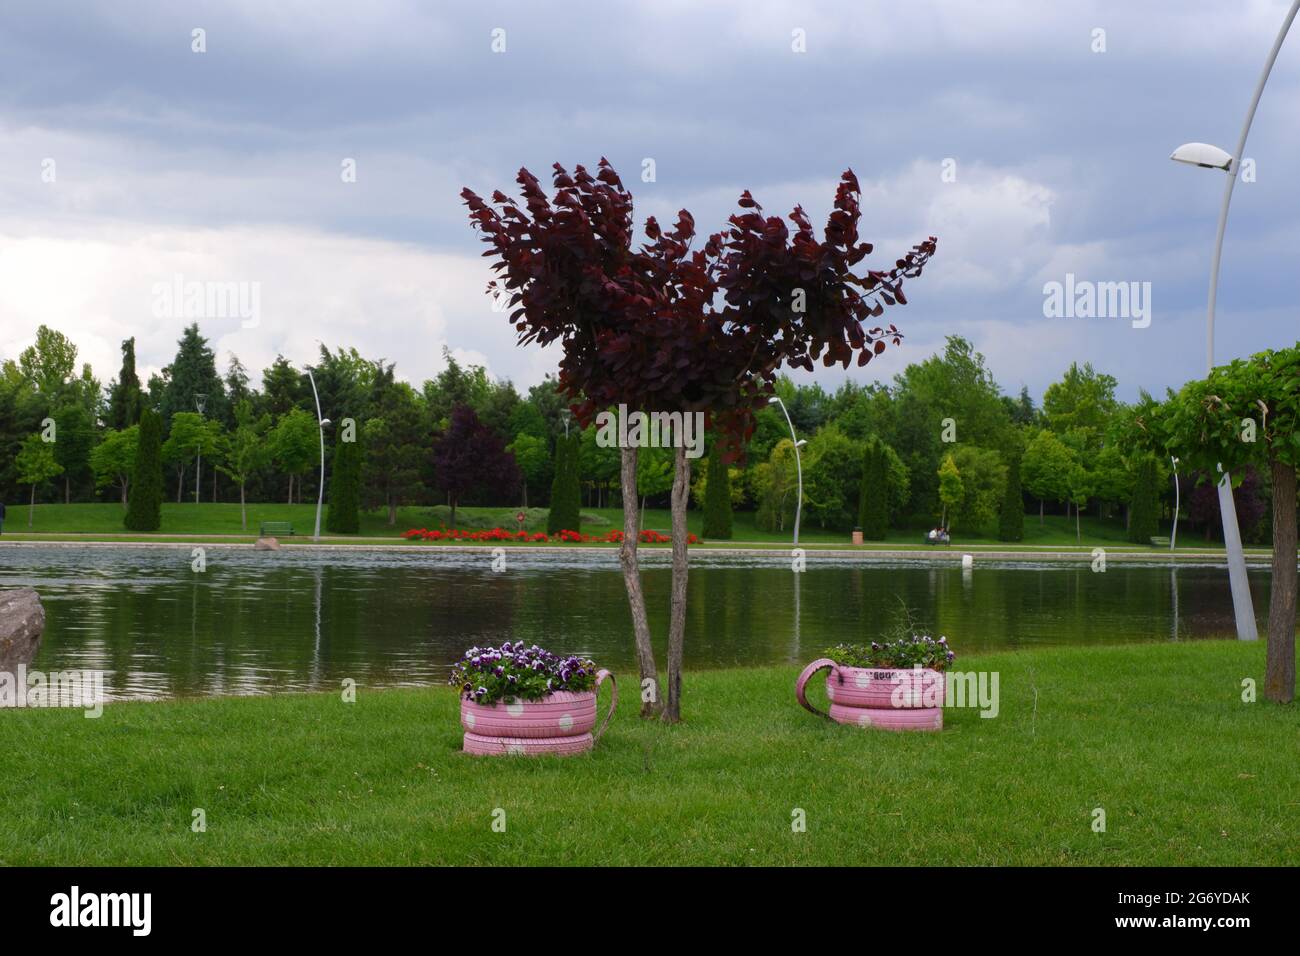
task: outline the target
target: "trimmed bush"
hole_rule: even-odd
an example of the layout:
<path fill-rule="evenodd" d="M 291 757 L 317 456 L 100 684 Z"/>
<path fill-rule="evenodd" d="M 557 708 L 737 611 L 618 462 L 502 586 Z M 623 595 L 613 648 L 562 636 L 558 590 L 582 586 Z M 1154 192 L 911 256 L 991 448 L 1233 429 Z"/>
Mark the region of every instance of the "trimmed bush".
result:
<path fill-rule="evenodd" d="M 1004 498 L 1000 509 L 999 540 L 1010 542 L 1022 541 L 1024 528 L 1024 507 L 1020 476 L 1020 462 L 1018 457 L 1011 459 L 1008 467 Z"/>
<path fill-rule="evenodd" d="M 329 487 L 329 502 L 326 526 L 329 532 L 339 534 L 357 534 L 360 527 L 359 515 L 361 490 L 362 452 L 360 440 L 340 442 L 336 444 Z"/>
<path fill-rule="evenodd" d="M 547 519 L 547 534 L 555 534 L 562 530 L 580 531 L 581 493 L 579 471 L 579 434 L 575 431 L 569 435 L 557 438 L 556 447 L 554 476 L 552 484 L 550 508 Z"/>
<path fill-rule="evenodd" d="M 703 539 L 728 540 L 733 537 L 733 521 L 729 472 L 723 457 L 722 442 L 715 440 L 709 456 L 706 476 L 705 501 L 702 535 Z"/>

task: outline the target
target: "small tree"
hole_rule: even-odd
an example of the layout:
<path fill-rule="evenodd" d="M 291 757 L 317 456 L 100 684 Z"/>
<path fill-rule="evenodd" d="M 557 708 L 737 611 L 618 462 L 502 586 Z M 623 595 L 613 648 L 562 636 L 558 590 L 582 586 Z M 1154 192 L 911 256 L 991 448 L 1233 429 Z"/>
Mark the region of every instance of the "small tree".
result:
<path fill-rule="evenodd" d="M 1040 430 L 1027 447 L 1021 461 L 1020 476 L 1025 488 L 1040 501 L 1040 527 L 1044 522 L 1044 500 L 1063 501 L 1069 496 L 1068 478 L 1072 460 L 1070 449 L 1050 431 Z"/>
<path fill-rule="evenodd" d="M 707 467 L 702 535 L 705 539 L 718 540 L 731 540 L 733 533 L 733 524 L 730 477 L 720 441 L 715 441 L 710 451 Z"/>
<path fill-rule="evenodd" d="M 99 445 L 91 452 L 90 463 L 97 487 L 104 487 L 110 484 L 117 484 L 120 492 L 120 500 L 124 509 L 127 505 L 130 482 L 134 469 L 139 439 L 139 424 L 120 430 L 108 429 Z"/>
<path fill-rule="evenodd" d="M 747 190 L 727 226 L 694 250 L 695 222 L 685 209 L 667 231 L 652 217 L 645 222 L 645 243 L 635 239 L 632 198 L 610 164 L 602 159 L 595 177 L 579 165 L 572 176 L 556 163 L 553 200 L 526 168 L 519 171 L 523 206 L 497 190 L 490 205 L 468 188 L 461 193 L 500 276 L 489 287 L 509 308 L 521 343 L 563 343 L 559 383 L 583 424 L 598 410 L 621 404 L 630 411 L 705 414 L 726 437 L 735 457 L 754 430 L 754 410 L 767 406 L 779 368 L 868 362 L 902 337 L 895 327 L 870 326 L 887 305 L 904 304 L 903 280 L 919 276 L 936 249 L 934 236 L 912 248 L 885 270 L 852 271 L 874 248 L 859 237 L 860 187 L 851 169 L 843 172 L 822 239 L 817 237 L 804 209 L 796 207 L 787 218 L 767 217 Z M 684 443 L 676 442 L 671 508 L 673 544 L 666 687 L 661 714 L 666 721 L 679 721 L 688 575 L 686 514 L 691 466 Z M 651 717 L 658 710 L 658 679 L 636 555 L 639 515 L 636 506 L 637 447 L 621 448 L 620 481 L 624 496 L 624 540 L 619 554 L 628 594 L 642 685 L 650 688 L 641 713 Z"/>
<path fill-rule="evenodd" d="M 131 482 L 132 490 L 123 524 L 130 530 L 141 532 L 157 532 L 161 525 L 161 507 L 163 491 L 163 476 L 161 452 L 162 440 L 161 418 L 152 408 L 145 406 L 141 412 L 134 472 Z"/>
<path fill-rule="evenodd" d="M 940 526 L 948 528 L 949 513 L 959 507 L 964 495 L 965 491 L 960 473 L 951 453 L 944 460 L 938 471 L 939 485 L 939 494 L 943 509 Z"/>
<path fill-rule="evenodd" d="M 295 485 L 298 491 L 297 500 L 301 501 L 301 475 L 316 463 L 319 453 L 319 426 L 315 417 L 300 408 L 292 408 L 281 417 L 269 434 L 270 447 L 275 460 L 289 478 L 288 503 L 293 505 L 295 498 Z"/>
<path fill-rule="evenodd" d="M 15 461 L 19 483 L 31 485 L 31 495 L 29 511 L 29 528 L 33 526 L 35 501 L 37 487 L 63 473 L 63 466 L 56 460 L 53 443 L 44 441 L 40 434 L 32 434 L 24 441 Z"/>
<path fill-rule="evenodd" d="M 550 505 L 547 521 L 547 534 L 556 534 L 562 530 L 580 531 L 581 493 L 578 469 L 580 437 L 576 431 L 557 438 Z"/>
<path fill-rule="evenodd" d="M 999 517 L 999 539 L 1008 542 L 1015 542 L 1023 539 L 1024 527 L 1024 509 L 1023 496 L 1020 478 L 1020 458 L 1013 455 L 1007 467 L 1007 479 Z"/>
<path fill-rule="evenodd" d="M 224 462 L 218 466 L 219 470 L 238 484 L 240 493 L 241 517 L 241 528 L 247 531 L 246 498 L 245 490 L 247 482 L 270 461 L 271 452 L 266 439 L 271 426 L 269 414 L 254 418 L 251 402 L 244 398 L 235 409 L 236 426 L 226 443 Z"/>
<path fill-rule="evenodd" d="M 328 531 L 339 534 L 354 534 L 360 531 L 360 507 L 362 484 L 362 469 L 363 449 L 359 435 L 351 441 L 343 440 L 336 443 L 333 459 L 333 471 L 329 485 L 329 502 L 326 526 Z"/>
<path fill-rule="evenodd" d="M 1166 429 L 1178 456 L 1208 475 L 1217 475 L 1219 464 L 1239 482 L 1248 464 L 1270 469 L 1273 488 L 1273 544 L 1271 590 L 1263 697 L 1282 703 L 1294 700 L 1297 584 L 1297 471 L 1300 455 L 1300 344 L 1291 348 L 1266 352 L 1213 369 L 1206 380 L 1189 383 L 1171 401 Z"/>
<path fill-rule="evenodd" d="M 455 528 L 457 507 L 462 497 L 478 493 L 501 495 L 518 487 L 520 475 L 513 456 L 505 448 L 501 439 L 481 422 L 473 409 L 466 405 L 455 405 L 452 410 L 447 430 L 433 445 L 433 461 L 438 485 L 447 495 L 451 510 L 450 525 Z"/>

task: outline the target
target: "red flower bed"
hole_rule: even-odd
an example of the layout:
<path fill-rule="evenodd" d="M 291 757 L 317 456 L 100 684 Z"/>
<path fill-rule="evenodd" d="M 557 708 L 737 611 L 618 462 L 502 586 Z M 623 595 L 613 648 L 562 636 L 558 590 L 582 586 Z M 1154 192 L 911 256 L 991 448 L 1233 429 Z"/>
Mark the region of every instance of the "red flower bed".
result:
<path fill-rule="evenodd" d="M 509 541 L 543 543 L 621 544 L 624 537 L 623 531 L 612 530 L 600 535 L 587 534 L 565 529 L 552 536 L 542 532 L 508 531 L 499 527 L 487 530 L 444 529 L 409 529 L 401 535 L 407 540 L 442 541 L 503 542 Z M 638 536 L 639 543 L 649 544 L 671 544 L 671 537 L 651 529 L 643 529 Z M 696 535 L 688 534 L 688 544 L 699 543 Z"/>

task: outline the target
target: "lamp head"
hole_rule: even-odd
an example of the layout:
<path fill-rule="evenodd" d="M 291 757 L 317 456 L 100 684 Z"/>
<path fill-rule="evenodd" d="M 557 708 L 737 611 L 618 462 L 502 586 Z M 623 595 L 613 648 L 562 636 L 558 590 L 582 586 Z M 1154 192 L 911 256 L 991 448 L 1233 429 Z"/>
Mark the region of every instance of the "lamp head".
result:
<path fill-rule="evenodd" d="M 799 439 L 795 444 L 795 447 L 802 447 L 807 445 L 807 440 L 803 439 Z"/>
<path fill-rule="evenodd" d="M 1172 152 L 1170 158 L 1174 161 L 1206 168 L 1220 169 L 1226 171 L 1230 170 L 1234 158 L 1219 147 L 1203 143 L 1189 143 L 1182 145 Z"/>

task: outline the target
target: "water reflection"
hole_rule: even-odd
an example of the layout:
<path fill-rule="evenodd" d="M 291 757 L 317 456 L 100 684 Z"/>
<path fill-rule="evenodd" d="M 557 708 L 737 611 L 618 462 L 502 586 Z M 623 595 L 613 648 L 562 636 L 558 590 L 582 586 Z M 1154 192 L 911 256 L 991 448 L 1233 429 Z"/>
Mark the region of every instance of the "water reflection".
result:
<path fill-rule="evenodd" d="M 451 662 L 469 645 L 519 639 L 590 656 L 619 670 L 634 667 L 627 604 L 615 553 L 512 551 L 508 573 L 492 573 L 490 553 L 429 549 L 394 551 L 337 550 L 257 552 L 247 548 L 209 548 L 206 573 L 192 572 L 187 548 L 0 547 L 0 587 L 35 585 L 47 604 L 47 633 L 37 665 L 46 669 L 93 668 L 106 671 L 105 687 L 114 698 L 255 693 L 330 688 L 351 677 L 363 686 L 441 683 Z M 950 564 L 812 556 L 805 573 L 792 573 L 788 555 L 754 556 L 698 555 L 692 560 L 685 662 L 693 668 L 811 660 L 832 643 L 883 637 L 912 617 L 916 625 L 948 636 L 957 650 L 1161 640 L 1231 635 L 1234 625 L 1227 575 L 1215 566 L 1110 564 L 1106 573 L 1093 573 L 1086 555 L 1076 564 L 1005 565 L 978 563 L 973 570 Z M 645 586 L 652 630 L 662 649 L 668 625 L 669 568 L 667 552 L 645 555 Z M 1268 572 L 1251 570 L 1257 608 L 1268 607 Z"/>

